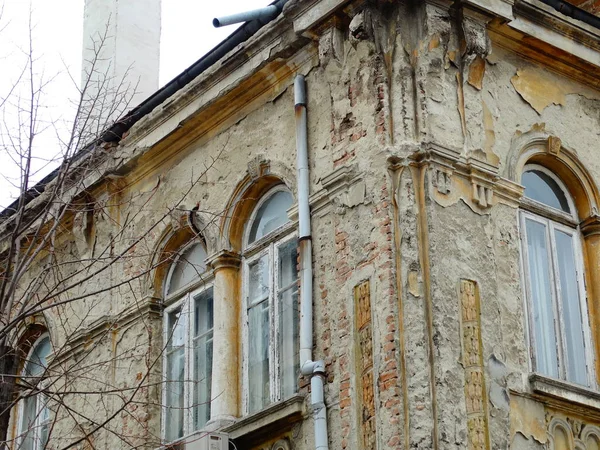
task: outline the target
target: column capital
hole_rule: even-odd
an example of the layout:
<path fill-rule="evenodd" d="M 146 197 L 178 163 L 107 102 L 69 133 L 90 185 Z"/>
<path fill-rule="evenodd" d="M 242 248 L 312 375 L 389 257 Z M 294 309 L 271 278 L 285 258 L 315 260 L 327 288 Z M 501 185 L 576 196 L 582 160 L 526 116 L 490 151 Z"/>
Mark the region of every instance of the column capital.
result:
<path fill-rule="evenodd" d="M 231 268 L 236 269 L 240 267 L 241 261 L 241 254 L 227 250 L 221 250 L 209 256 L 206 260 L 207 265 L 211 266 L 215 272 L 221 269 L 227 268 Z"/>
<path fill-rule="evenodd" d="M 593 235 L 600 235 L 600 215 L 594 213 L 593 215 L 584 220 L 580 223 L 580 227 L 582 234 L 586 237 Z"/>

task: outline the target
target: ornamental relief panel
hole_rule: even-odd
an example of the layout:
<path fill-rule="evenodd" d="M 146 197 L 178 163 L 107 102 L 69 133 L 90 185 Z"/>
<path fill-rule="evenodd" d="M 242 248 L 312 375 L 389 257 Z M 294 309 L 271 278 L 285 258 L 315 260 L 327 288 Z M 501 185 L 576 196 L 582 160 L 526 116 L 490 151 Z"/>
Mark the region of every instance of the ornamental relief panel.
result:
<path fill-rule="evenodd" d="M 460 309 L 461 313 L 460 320 L 462 351 L 462 362 L 464 369 L 465 383 L 464 387 L 467 419 L 468 450 L 486 450 L 490 448 L 486 389 L 485 385 L 483 359 L 483 351 L 481 338 L 480 303 L 478 286 L 474 281 L 462 279 L 460 283 Z"/>
<path fill-rule="evenodd" d="M 587 423 L 580 419 L 547 412 L 546 416 L 547 432 L 550 450 L 600 450 L 600 428 L 596 425 Z"/>

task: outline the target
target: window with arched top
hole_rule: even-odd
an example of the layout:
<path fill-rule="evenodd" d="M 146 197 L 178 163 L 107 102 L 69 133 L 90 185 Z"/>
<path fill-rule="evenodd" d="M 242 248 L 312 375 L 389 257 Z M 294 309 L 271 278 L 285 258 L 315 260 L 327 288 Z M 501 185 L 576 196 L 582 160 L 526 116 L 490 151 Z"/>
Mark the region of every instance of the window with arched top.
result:
<path fill-rule="evenodd" d="M 284 186 L 279 186 L 266 193 L 258 203 L 246 226 L 243 253 L 244 287 L 244 376 L 245 382 L 244 397 L 245 411 L 249 413 L 255 412 L 274 402 L 288 398 L 297 392 L 299 333 L 298 325 L 297 252 L 297 240 L 295 226 L 288 218 L 287 211 L 293 204 L 293 196 Z"/>
<path fill-rule="evenodd" d="M 165 442 L 173 442 L 192 432 L 203 429 L 210 417 L 213 347 L 213 293 L 211 276 L 206 269 L 206 250 L 202 243 L 194 242 L 183 249 L 170 267 L 164 289 L 164 301 L 166 305 L 164 317 L 164 340 L 165 344 L 163 364 L 163 438 Z"/>
<path fill-rule="evenodd" d="M 26 358 L 20 378 L 20 384 L 26 388 L 22 394 L 24 398 L 20 406 L 18 443 L 17 448 L 25 450 L 40 450 L 45 448 L 48 440 L 50 417 L 48 405 L 48 397 L 43 394 L 44 381 L 48 364 L 48 358 L 52 350 L 49 335 L 43 333 L 33 344 Z"/>
<path fill-rule="evenodd" d="M 564 184 L 554 173 L 539 165 L 526 165 L 520 182 L 526 188 L 521 205 L 521 220 L 522 244 L 532 366 L 535 371 L 548 376 L 586 386 L 593 386 L 593 358 L 584 280 L 582 246 L 577 213 L 572 197 Z"/>

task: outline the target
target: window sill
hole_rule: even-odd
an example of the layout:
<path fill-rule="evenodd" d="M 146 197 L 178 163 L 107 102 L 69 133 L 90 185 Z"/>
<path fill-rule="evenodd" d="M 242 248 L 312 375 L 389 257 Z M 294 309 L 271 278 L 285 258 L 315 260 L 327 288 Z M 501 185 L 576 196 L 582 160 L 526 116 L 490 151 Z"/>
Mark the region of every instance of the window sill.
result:
<path fill-rule="evenodd" d="M 285 428 L 289 428 L 295 422 L 300 421 L 305 414 L 305 398 L 301 395 L 296 395 L 286 400 L 270 405 L 263 409 L 251 415 L 241 418 L 234 423 L 222 429 L 221 432 L 228 433 L 231 439 L 236 439 L 253 434 L 259 434 L 275 432 L 280 432 Z"/>
<path fill-rule="evenodd" d="M 553 379 L 537 373 L 534 373 L 529 376 L 529 379 L 532 389 L 536 394 L 561 400 L 595 410 L 600 411 L 600 392 L 584 386 L 578 385 L 561 380 Z"/>

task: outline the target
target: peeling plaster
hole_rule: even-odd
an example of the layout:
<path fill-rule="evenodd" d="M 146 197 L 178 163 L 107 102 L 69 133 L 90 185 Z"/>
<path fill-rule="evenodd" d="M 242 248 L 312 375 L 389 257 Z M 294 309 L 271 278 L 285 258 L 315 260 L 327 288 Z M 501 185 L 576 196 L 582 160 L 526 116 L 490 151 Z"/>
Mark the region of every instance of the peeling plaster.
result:
<path fill-rule="evenodd" d="M 486 65 L 486 61 L 481 56 L 477 56 L 472 63 L 469 68 L 468 83 L 472 86 L 478 90 L 481 90 L 483 86 L 483 80 L 485 73 Z"/>
<path fill-rule="evenodd" d="M 579 94 L 591 99 L 600 99 L 598 94 L 580 85 L 562 79 L 559 81 L 547 72 L 531 68 L 517 69 L 517 74 L 511 78 L 511 82 L 515 89 L 527 103 L 541 115 L 545 108 L 552 104 L 564 106 L 566 103 L 566 96 L 570 94 Z"/>
<path fill-rule="evenodd" d="M 511 436 L 520 433 L 527 438 L 530 437 L 541 443 L 547 443 L 547 436 L 545 424 L 545 413 L 543 405 L 534 401 L 522 397 L 512 396 L 510 404 L 511 413 L 510 418 Z"/>

